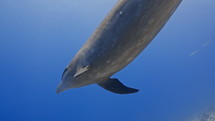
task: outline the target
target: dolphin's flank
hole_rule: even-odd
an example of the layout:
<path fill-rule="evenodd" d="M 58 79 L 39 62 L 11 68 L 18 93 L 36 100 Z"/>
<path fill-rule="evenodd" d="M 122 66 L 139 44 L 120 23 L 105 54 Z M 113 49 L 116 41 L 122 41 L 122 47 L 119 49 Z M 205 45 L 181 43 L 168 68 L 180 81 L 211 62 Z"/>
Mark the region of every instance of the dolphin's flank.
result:
<path fill-rule="evenodd" d="M 149 44 L 162 28 L 171 16 L 181 2 L 183 0 L 119 0 L 118 2 L 106 17 L 94 33 L 79 51 L 65 70 L 62 76 L 62 81 L 57 89 L 57 93 L 61 92 L 68 89 L 81 87 L 92 84 L 97 84 L 107 90 L 115 93 L 122 94 L 127 94 L 134 93 L 138 91 L 137 89 L 130 88 L 124 85 L 117 79 L 112 79 L 111 76 L 122 69 L 130 63 L 134 59 L 138 56 L 143 49 Z"/>

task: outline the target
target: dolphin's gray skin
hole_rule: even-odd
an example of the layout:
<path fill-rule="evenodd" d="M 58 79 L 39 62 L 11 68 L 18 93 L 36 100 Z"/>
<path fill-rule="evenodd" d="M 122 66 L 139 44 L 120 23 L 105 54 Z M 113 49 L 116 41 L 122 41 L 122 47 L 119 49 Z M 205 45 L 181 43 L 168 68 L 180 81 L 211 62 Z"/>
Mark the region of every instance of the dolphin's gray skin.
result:
<path fill-rule="evenodd" d="M 124 94 L 134 93 L 138 91 L 137 89 L 133 89 L 125 86 L 117 79 L 111 79 L 110 77 L 114 74 L 119 71 L 130 63 L 151 41 L 157 34 L 165 24 L 170 17 L 176 9 L 182 0 L 119 0 L 118 2 L 89 39 L 76 55 L 72 61 L 67 67 L 64 72 L 62 77 L 62 81 L 57 89 L 57 93 L 58 93 L 71 88 L 76 88 L 96 83 L 103 88 L 115 93 Z"/>

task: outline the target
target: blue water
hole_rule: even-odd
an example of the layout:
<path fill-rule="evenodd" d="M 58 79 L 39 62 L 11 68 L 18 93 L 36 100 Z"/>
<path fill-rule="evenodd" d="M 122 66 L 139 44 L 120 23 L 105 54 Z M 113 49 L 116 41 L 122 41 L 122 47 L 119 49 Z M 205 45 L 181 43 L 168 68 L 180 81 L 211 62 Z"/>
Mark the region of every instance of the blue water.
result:
<path fill-rule="evenodd" d="M 61 75 L 64 69 L 84 43 L 86 41 L 116 2 L 118 0 L 64 0 L 60 1 L 56 0 L 0 0 L 0 86 L 0 121 L 157 121 L 173 121 L 191 115 L 202 108 L 211 104 L 215 103 L 215 35 L 215 18 L 214 14 L 215 8 L 215 1 L 209 0 L 184 0 L 170 20 L 158 35 L 146 49 L 142 52 L 140 56 L 128 66 L 114 76 L 127 85 L 140 89 L 140 92 L 130 95 L 118 95 L 109 92 L 96 85 L 92 85 L 80 88 L 68 90 L 60 94 L 55 93 L 56 87 L 60 83 Z"/>

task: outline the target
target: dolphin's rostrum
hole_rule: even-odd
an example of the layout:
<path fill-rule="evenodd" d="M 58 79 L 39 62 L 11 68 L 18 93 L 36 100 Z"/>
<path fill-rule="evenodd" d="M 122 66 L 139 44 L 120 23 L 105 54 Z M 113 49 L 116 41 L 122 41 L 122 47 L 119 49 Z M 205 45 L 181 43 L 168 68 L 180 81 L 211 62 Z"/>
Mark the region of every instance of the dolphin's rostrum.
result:
<path fill-rule="evenodd" d="M 71 62 L 67 67 L 64 72 L 62 76 L 62 81 L 57 89 L 57 93 L 58 93 L 71 88 L 76 88 L 92 84 L 97 84 L 105 89 L 115 93 L 122 94 L 136 93 L 139 90 L 127 87 L 121 83 L 118 79 L 109 78 L 114 74 L 119 71 L 130 63 L 151 41 L 157 34 L 165 24 L 170 17 L 176 9 L 182 0 L 119 0 L 118 2 L 89 39 L 79 51 Z"/>

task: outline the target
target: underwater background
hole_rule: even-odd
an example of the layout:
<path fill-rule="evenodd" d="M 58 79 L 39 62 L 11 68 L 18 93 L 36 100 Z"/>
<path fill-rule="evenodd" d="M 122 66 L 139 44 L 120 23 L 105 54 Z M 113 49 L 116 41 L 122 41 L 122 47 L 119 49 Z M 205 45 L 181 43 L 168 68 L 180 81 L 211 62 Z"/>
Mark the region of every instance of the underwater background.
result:
<path fill-rule="evenodd" d="M 215 0 L 184 0 L 163 29 L 142 53 L 129 65 L 121 71 L 113 76 L 119 79 L 125 84 L 140 90 L 138 93 L 127 95 L 120 95 L 109 92 L 96 85 L 90 85 L 85 87 L 69 90 L 56 95 L 56 87 L 60 83 L 63 70 L 94 31 L 116 2 L 118 0 L 15 0 L 0 0 L 0 102 L 0 121 L 179 121 L 193 116 L 215 104 Z"/>

